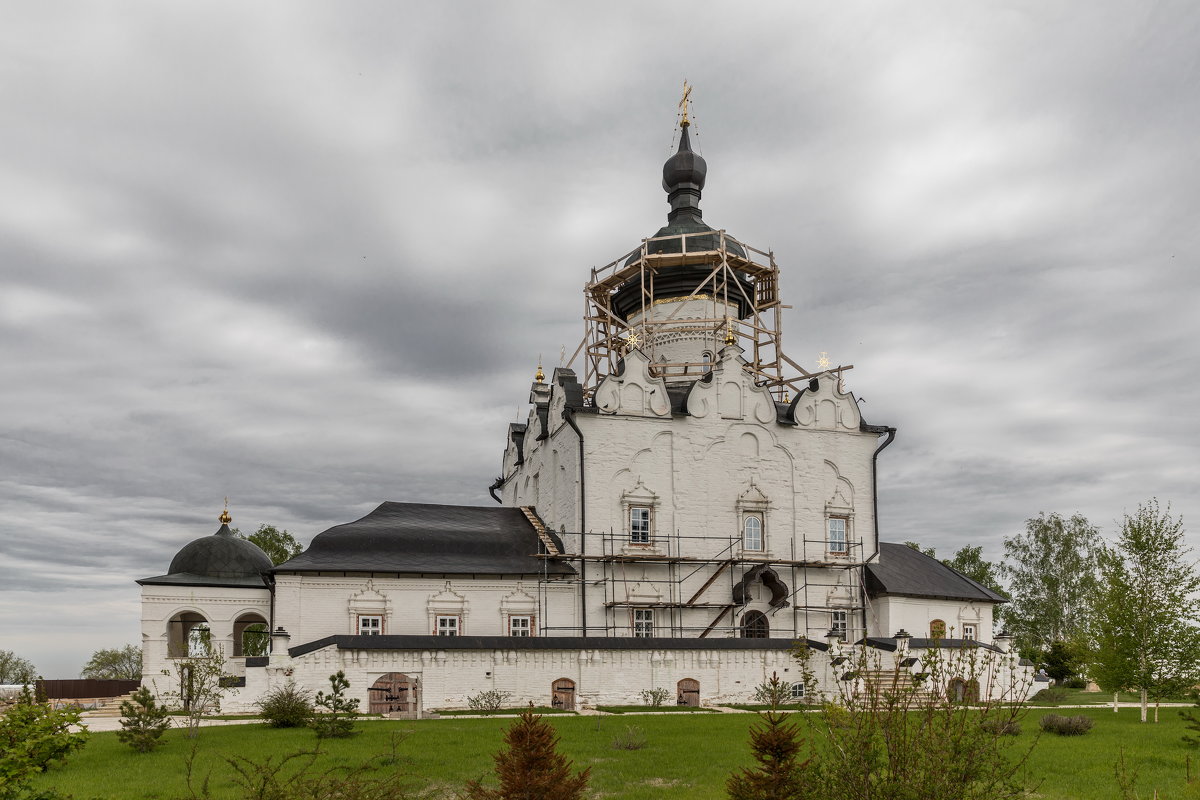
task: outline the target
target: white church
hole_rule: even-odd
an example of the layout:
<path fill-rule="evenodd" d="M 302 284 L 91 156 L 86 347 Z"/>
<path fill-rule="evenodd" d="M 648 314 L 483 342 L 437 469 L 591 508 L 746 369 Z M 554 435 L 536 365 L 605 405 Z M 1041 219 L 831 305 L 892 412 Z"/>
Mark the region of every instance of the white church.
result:
<path fill-rule="evenodd" d="M 808 640 L 825 686 L 840 678 L 829 653 L 856 647 L 891 653 L 952 646 L 1008 653 L 1008 639 L 993 628 L 993 609 L 1006 599 L 918 551 L 880 540 L 876 496 L 877 460 L 896 435 L 895 427 L 867 423 L 846 383 L 847 365 L 806 371 L 782 352 L 780 273 L 773 256 L 704 223 L 699 204 L 708 166 L 691 148 L 685 102 L 677 151 L 663 166 L 663 184 L 670 207 L 667 224 L 632 250 L 586 276 L 585 337 L 569 368 L 536 374 L 526 423 L 508 426 L 500 475 L 489 489 L 497 505 L 483 507 L 384 502 L 364 518 L 323 531 L 302 554 L 275 567 L 261 549 L 231 533 L 225 513 L 219 531 L 183 546 L 164 575 L 141 579 L 145 685 L 170 690 L 161 672 L 210 641 L 221 647 L 240 686 L 225 708 L 250 708 L 266 691 L 291 679 L 314 690 L 328 688 L 328 675 L 343 669 L 364 711 L 413 717 L 467 705 L 467 698 L 489 688 L 512 693 L 510 702 L 576 709 L 603 704 L 639 704 L 643 689 L 666 689 L 679 704 L 752 703 L 755 689 L 775 672 L 801 697 L 808 691 L 789 652 L 795 641 Z"/>

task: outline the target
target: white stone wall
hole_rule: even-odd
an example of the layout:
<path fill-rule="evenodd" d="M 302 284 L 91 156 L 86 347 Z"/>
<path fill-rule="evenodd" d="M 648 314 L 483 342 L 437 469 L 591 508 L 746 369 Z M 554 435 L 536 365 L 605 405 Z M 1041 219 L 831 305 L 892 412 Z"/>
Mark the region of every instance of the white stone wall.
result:
<path fill-rule="evenodd" d="M 931 622 L 941 620 L 946 626 L 945 638 L 961 638 L 966 624 L 976 625 L 976 640 L 991 643 L 996 632 L 993 628 L 993 604 L 984 602 L 940 600 L 936 599 L 888 596 L 874 599 L 870 611 L 873 628 L 880 631 L 880 636 L 890 636 L 902 628 L 915 637 L 926 638 L 931 636 Z"/>

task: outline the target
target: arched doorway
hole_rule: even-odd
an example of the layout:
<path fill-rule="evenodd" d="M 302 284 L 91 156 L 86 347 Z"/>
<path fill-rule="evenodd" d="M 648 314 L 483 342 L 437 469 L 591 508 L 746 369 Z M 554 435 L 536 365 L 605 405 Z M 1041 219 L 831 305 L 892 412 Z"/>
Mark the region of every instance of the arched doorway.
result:
<path fill-rule="evenodd" d="M 700 703 L 699 684 L 698 680 L 692 679 L 681 679 L 677 685 L 677 704 L 681 706 L 686 706 L 699 707 Z"/>
<path fill-rule="evenodd" d="M 402 673 L 393 672 L 385 674 L 375 681 L 368 691 L 369 712 L 373 714 L 394 715 L 415 718 L 419 707 L 419 681 Z"/>
<path fill-rule="evenodd" d="M 169 620 L 167 628 L 168 658 L 182 658 L 203 656 L 211 639 L 211 634 L 207 620 L 203 615 L 195 612 L 181 612 Z"/>
<path fill-rule="evenodd" d="M 552 692 L 551 707 L 572 711 L 575 711 L 575 693 L 576 685 L 574 681 L 566 678 L 555 680 L 552 686 Z"/>
<path fill-rule="evenodd" d="M 765 614 L 759 611 L 751 611 L 745 613 L 742 618 L 741 633 L 742 638 L 769 638 L 769 622 Z"/>
<path fill-rule="evenodd" d="M 266 621 L 261 615 L 254 613 L 248 613 L 242 615 L 235 620 L 233 627 L 233 657 L 249 657 L 264 656 L 268 654 L 270 637 Z"/>

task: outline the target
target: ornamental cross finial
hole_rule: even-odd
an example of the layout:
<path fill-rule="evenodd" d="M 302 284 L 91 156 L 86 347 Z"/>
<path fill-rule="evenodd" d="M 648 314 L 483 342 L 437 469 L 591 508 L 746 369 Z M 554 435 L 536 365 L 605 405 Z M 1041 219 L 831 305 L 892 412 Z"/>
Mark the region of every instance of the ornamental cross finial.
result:
<path fill-rule="evenodd" d="M 537 369 L 535 375 L 535 381 L 538 385 L 544 383 L 545 375 L 543 371 L 541 355 L 539 353 L 538 364 Z"/>
<path fill-rule="evenodd" d="M 828 357 L 826 352 L 822 351 L 819 355 L 817 362 L 819 368 L 823 369 L 827 369 L 831 366 L 831 362 Z"/>
<path fill-rule="evenodd" d="M 683 83 L 683 92 L 682 97 L 678 105 L 682 112 L 682 118 L 680 124 L 680 128 L 687 128 L 691 123 L 688 115 L 689 101 L 690 96 L 693 87 L 689 85 L 685 79 Z"/>
<path fill-rule="evenodd" d="M 228 525 L 232 520 L 232 519 L 228 511 L 228 497 L 224 497 L 224 509 L 219 517 L 219 521 L 224 525 Z"/>

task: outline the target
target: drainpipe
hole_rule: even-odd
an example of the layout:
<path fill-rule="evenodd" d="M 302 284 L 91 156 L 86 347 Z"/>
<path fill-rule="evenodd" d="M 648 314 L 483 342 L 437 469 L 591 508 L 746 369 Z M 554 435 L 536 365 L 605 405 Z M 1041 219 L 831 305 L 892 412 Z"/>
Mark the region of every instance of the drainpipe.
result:
<path fill-rule="evenodd" d="M 580 490 L 580 568 L 581 589 L 580 591 L 582 636 L 587 637 L 588 633 L 586 595 L 587 591 L 586 560 L 586 505 L 584 455 L 584 435 L 575 420 L 575 409 L 570 407 L 564 407 L 564 419 L 576 433 L 578 437 L 579 474 Z"/>
<path fill-rule="evenodd" d="M 863 595 L 863 606 L 862 615 L 864 638 L 867 634 L 868 624 L 865 578 L 865 564 L 871 561 L 879 553 L 879 532 L 877 478 L 877 456 L 894 441 L 898 429 L 888 426 L 863 426 L 868 432 L 881 433 L 887 432 L 887 437 L 875 450 L 872 457 L 872 485 L 873 519 L 875 538 L 875 549 L 871 556 L 864 560 L 864 578 L 861 588 Z"/>
<path fill-rule="evenodd" d="M 494 482 L 487 488 L 490 495 L 497 503 L 502 505 L 503 503 L 502 499 L 496 494 L 496 490 L 502 486 L 504 482 L 503 476 L 501 476 L 496 478 Z"/>

